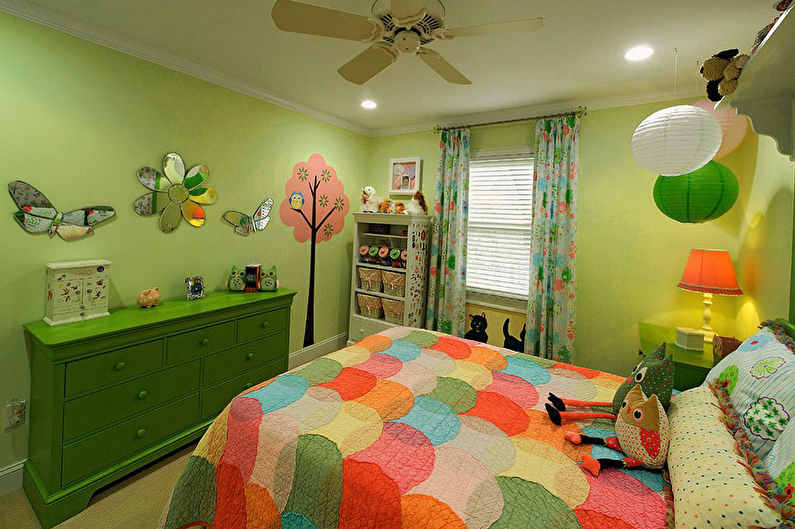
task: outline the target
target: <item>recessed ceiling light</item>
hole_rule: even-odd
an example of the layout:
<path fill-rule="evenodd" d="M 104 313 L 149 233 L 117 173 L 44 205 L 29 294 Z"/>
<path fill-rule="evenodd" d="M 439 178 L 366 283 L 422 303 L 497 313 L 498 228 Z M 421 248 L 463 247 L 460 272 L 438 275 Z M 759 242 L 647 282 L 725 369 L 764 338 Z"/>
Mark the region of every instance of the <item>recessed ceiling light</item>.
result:
<path fill-rule="evenodd" d="M 654 49 L 648 46 L 644 45 L 640 45 L 631 48 L 625 53 L 624 58 L 629 61 L 635 62 L 644 60 L 652 56 L 654 52 Z"/>
<path fill-rule="evenodd" d="M 361 102 L 361 107 L 365 109 L 370 110 L 374 109 L 377 107 L 377 103 L 371 100 L 365 100 Z"/>

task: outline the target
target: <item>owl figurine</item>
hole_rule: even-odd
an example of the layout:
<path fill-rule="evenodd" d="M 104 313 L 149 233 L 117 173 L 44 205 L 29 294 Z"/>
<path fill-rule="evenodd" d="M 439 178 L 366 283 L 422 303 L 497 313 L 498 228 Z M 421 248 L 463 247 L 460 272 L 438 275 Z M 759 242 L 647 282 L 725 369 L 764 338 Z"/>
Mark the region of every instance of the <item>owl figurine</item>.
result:
<path fill-rule="evenodd" d="M 293 210 L 297 210 L 301 209 L 304 204 L 304 198 L 300 192 L 294 191 L 289 198 L 289 205 Z"/>
<path fill-rule="evenodd" d="M 277 269 L 275 265 L 267 269 L 263 265 L 260 269 L 260 282 L 259 291 L 276 291 L 278 287 L 277 274 Z"/>
<path fill-rule="evenodd" d="M 667 458 L 670 434 L 667 416 L 657 396 L 653 394 L 647 398 L 639 385 L 635 385 L 626 395 L 622 402 L 615 424 L 615 436 L 602 439 L 567 431 L 565 437 L 574 444 L 585 443 L 603 445 L 626 454 L 624 458 L 620 460 L 605 458 L 596 459 L 585 455 L 580 462 L 581 467 L 597 477 L 601 468 L 633 468 L 641 466 L 652 469 L 661 469 Z"/>
<path fill-rule="evenodd" d="M 226 283 L 228 290 L 233 291 L 243 291 L 245 287 L 245 271 L 234 264 L 230 273 Z"/>

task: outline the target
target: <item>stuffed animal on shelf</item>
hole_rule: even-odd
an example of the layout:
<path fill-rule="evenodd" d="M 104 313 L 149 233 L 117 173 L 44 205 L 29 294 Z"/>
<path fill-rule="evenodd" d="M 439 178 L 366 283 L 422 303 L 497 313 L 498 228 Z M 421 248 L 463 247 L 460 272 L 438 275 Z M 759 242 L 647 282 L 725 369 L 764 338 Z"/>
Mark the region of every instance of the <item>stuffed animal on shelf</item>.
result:
<path fill-rule="evenodd" d="M 706 91 L 709 101 L 718 102 L 724 97 L 734 93 L 738 84 L 738 80 L 743 68 L 749 59 L 749 55 L 739 54 L 739 49 L 730 49 L 719 52 L 705 61 L 700 70 L 702 76 L 707 82 Z"/>
<path fill-rule="evenodd" d="M 780 17 L 780 14 L 774 18 L 772 22 L 757 32 L 751 51 L 751 55 L 755 53 L 770 31 L 774 26 Z M 793 0 L 783 0 L 774 2 L 773 8 L 780 13 L 784 12 L 791 4 Z"/>
<path fill-rule="evenodd" d="M 361 192 L 361 203 L 360 210 L 361 212 L 376 213 L 380 210 L 378 209 L 380 200 L 377 196 L 376 190 L 371 186 L 365 186 Z"/>
<path fill-rule="evenodd" d="M 390 213 L 392 202 L 389 198 L 384 198 L 378 205 L 378 212 L 381 213 Z"/>
<path fill-rule="evenodd" d="M 425 215 L 428 211 L 424 196 L 421 191 L 417 191 L 413 196 L 410 202 L 406 207 L 406 213 L 410 215 Z"/>
<path fill-rule="evenodd" d="M 614 420 L 616 419 L 626 396 L 633 387 L 640 386 L 645 395 L 656 395 L 663 408 L 667 409 L 673 391 L 673 360 L 665 354 L 665 343 L 644 357 L 642 361 L 636 366 L 631 375 L 617 390 L 611 402 L 599 402 L 583 401 L 561 398 L 550 392 L 548 398 L 549 402 L 544 405 L 552 422 L 559 425 L 564 421 L 572 421 L 582 419 L 604 418 Z M 612 413 L 602 412 L 577 412 L 567 411 L 569 407 L 603 407 L 612 409 Z"/>
<path fill-rule="evenodd" d="M 615 436 L 604 439 L 591 437 L 573 432 L 566 432 L 565 437 L 574 444 L 582 443 L 603 445 L 626 454 L 625 458 L 618 460 L 607 458 L 596 459 L 590 456 L 584 456 L 580 462 L 581 467 L 597 477 L 601 468 L 634 468 L 640 466 L 652 469 L 661 469 L 666 462 L 670 438 L 670 433 L 667 415 L 657 396 L 653 394 L 647 398 L 639 385 L 635 385 L 626 395 L 622 402 L 615 425 Z"/>
<path fill-rule="evenodd" d="M 404 203 L 400 201 L 394 201 L 392 204 L 391 208 L 391 212 L 395 214 L 406 214 L 406 207 Z"/>

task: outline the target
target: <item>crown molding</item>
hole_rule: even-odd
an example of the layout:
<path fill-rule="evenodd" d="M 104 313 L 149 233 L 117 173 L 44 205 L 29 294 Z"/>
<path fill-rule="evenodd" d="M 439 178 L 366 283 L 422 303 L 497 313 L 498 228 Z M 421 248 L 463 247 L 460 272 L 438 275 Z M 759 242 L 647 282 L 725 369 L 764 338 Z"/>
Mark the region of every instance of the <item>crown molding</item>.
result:
<path fill-rule="evenodd" d="M 0 11 L 68 34 L 162 66 L 211 83 L 368 137 L 376 137 L 430 131 L 437 125 L 446 126 L 457 126 L 475 122 L 517 119 L 530 115 L 547 114 L 571 110 L 580 105 L 587 106 L 589 110 L 597 110 L 673 100 L 670 89 L 627 96 L 613 96 L 582 101 L 571 100 L 543 105 L 522 106 L 444 117 L 437 120 L 401 126 L 372 129 L 325 112 L 316 108 L 289 100 L 234 77 L 140 42 L 114 34 L 106 30 L 33 3 L 28 0 L 0 0 Z M 695 90 L 678 95 L 676 99 L 703 96 L 703 92 Z"/>
<path fill-rule="evenodd" d="M 0 0 L 0 11 L 22 18 L 27 20 L 150 62 L 275 105 L 365 136 L 372 136 L 372 130 L 368 128 L 327 113 L 315 108 L 285 99 L 262 88 L 243 81 L 234 77 L 140 42 L 117 35 L 103 29 L 25 0 Z"/>
<path fill-rule="evenodd" d="M 375 129 L 371 130 L 371 136 L 377 137 L 429 131 L 433 130 L 435 126 L 450 127 L 467 125 L 473 123 L 517 119 L 529 116 L 551 114 L 573 110 L 581 105 L 586 107 L 590 111 L 632 106 L 649 103 L 671 101 L 691 98 L 705 97 L 703 91 L 692 90 L 677 94 L 674 99 L 670 90 L 664 90 L 626 96 L 612 96 L 604 98 L 597 98 L 584 101 L 573 100 L 543 105 L 521 106 L 442 118 L 434 122 L 427 122 L 403 126 Z"/>

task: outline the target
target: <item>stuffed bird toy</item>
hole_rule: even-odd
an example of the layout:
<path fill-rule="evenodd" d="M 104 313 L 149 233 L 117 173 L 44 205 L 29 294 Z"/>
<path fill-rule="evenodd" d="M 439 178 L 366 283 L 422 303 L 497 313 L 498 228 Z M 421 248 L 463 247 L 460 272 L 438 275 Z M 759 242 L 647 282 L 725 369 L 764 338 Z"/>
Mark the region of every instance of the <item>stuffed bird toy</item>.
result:
<path fill-rule="evenodd" d="M 656 395 L 663 408 L 667 409 L 673 389 L 673 360 L 665 354 L 665 343 L 645 357 L 632 372 L 631 376 L 619 387 L 614 396 L 612 402 L 601 402 L 583 401 L 561 398 L 550 392 L 548 399 L 550 403 L 544 404 L 548 414 L 553 423 L 559 425 L 564 421 L 601 418 L 616 420 L 617 416 L 626 396 L 634 386 L 639 386 L 645 395 Z M 602 412 L 576 412 L 568 411 L 570 407 L 603 407 L 612 409 L 612 413 Z"/>
<path fill-rule="evenodd" d="M 570 442 L 577 444 L 583 443 L 604 445 L 627 454 L 622 460 L 603 458 L 597 459 L 585 455 L 580 462 L 581 467 L 597 477 L 601 468 L 631 468 L 642 466 L 652 469 L 661 469 L 667 458 L 670 434 L 667 416 L 657 396 L 653 395 L 647 398 L 639 385 L 634 385 L 622 402 L 615 426 L 616 436 L 604 439 L 591 437 L 568 431 L 565 435 Z"/>

